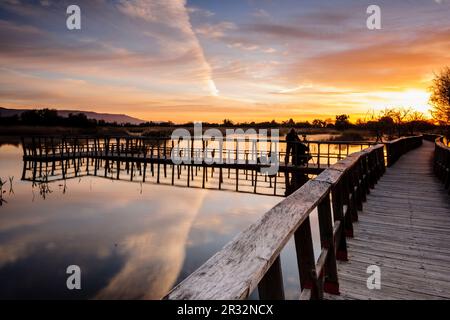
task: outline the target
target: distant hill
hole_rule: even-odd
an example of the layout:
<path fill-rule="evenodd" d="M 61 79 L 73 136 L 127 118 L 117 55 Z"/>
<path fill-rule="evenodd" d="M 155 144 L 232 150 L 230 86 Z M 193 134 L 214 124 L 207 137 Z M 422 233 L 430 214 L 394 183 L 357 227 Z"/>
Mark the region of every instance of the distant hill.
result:
<path fill-rule="evenodd" d="M 74 114 L 78 113 L 82 113 L 86 115 L 89 119 L 102 120 L 106 121 L 111 123 L 116 122 L 120 124 L 125 123 L 130 123 L 136 125 L 146 122 L 146 121 L 123 114 L 119 114 L 99 113 L 90 111 L 68 110 L 57 110 L 58 115 L 63 117 L 67 117 L 70 113 Z M 0 107 L 0 117 L 8 117 L 16 115 L 19 115 L 24 112 L 32 109 L 9 109 Z"/>

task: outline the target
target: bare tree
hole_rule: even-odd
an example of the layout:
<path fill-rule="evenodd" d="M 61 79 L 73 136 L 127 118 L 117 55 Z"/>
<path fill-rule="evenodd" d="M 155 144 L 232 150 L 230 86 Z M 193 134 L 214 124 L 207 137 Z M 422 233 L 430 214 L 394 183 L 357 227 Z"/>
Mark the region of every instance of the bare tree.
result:
<path fill-rule="evenodd" d="M 414 135 L 414 132 L 419 130 L 425 128 L 428 123 L 423 113 L 418 111 L 412 111 L 407 117 L 406 122 L 407 120 L 406 126 L 408 129 L 410 135 Z"/>
<path fill-rule="evenodd" d="M 450 126 L 450 67 L 445 67 L 440 74 L 435 76 L 432 86 L 430 88 L 431 94 L 430 99 L 430 103 L 432 107 L 431 113 L 434 119 L 442 126 L 447 127 L 447 137 L 449 133 L 448 127 Z"/>

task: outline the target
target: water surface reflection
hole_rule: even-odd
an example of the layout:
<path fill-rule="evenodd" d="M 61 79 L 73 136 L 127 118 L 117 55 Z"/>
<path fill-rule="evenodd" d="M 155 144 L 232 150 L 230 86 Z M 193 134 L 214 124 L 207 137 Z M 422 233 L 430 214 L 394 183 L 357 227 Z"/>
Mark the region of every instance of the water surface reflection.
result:
<path fill-rule="evenodd" d="M 161 297 L 175 284 L 192 272 L 239 232 L 277 203 L 282 198 L 197 189 L 177 188 L 162 185 L 129 183 L 90 176 L 64 181 L 49 182 L 47 190 L 42 190 L 40 185 L 20 180 L 22 165 L 20 146 L 4 145 L 0 148 L 0 176 L 4 182 L 13 176 L 13 193 L 8 193 L 7 182 L 3 188 L 3 198 L 7 201 L 0 210 L 0 298 L 145 298 L 156 299 Z M 80 265 L 82 272 L 82 290 L 69 291 L 66 287 L 66 267 L 72 264 Z"/>

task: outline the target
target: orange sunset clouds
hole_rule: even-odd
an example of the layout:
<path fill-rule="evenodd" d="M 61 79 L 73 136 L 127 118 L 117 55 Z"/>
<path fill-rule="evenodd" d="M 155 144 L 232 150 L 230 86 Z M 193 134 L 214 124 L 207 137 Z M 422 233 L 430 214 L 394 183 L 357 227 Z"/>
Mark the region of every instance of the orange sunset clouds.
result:
<path fill-rule="evenodd" d="M 353 120 L 370 112 L 388 107 L 411 107 L 427 113 L 430 81 L 434 74 L 450 62 L 450 1 L 412 1 L 404 2 L 380 1 L 382 30 L 368 30 L 366 25 L 368 1 L 188 1 L 182 0 L 78 1 L 81 11 L 81 30 L 67 30 L 65 9 L 71 3 L 63 1 L 9 1 L 0 3 L 0 106 L 15 108 L 47 107 L 126 114 L 146 120 L 168 120 L 179 122 L 196 120 L 217 121 L 228 118 L 238 121 L 251 121 L 326 118 L 342 113 L 351 114 Z"/>

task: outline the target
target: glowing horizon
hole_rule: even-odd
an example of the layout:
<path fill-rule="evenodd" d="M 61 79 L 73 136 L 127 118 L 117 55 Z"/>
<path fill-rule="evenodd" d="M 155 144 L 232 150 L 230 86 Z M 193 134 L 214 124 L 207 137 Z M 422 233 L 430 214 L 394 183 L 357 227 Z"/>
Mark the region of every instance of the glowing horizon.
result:
<path fill-rule="evenodd" d="M 176 123 L 193 121 L 220 122 L 226 118 L 238 122 L 282 121 L 291 118 L 297 121 L 332 118 L 337 114 L 349 114 L 352 121 L 365 117 L 371 112 L 393 107 L 413 108 L 428 116 L 428 88 L 433 75 L 450 62 L 450 23 L 448 19 L 450 1 L 412 1 L 403 4 L 384 1 L 378 3 L 382 10 L 382 30 L 366 29 L 366 9 L 370 2 L 345 0 L 336 3 L 286 0 L 281 3 L 269 1 L 135 0 L 128 1 L 118 0 L 77 1 L 82 13 L 82 30 L 69 32 L 65 26 L 67 1 L 14 1 L 0 2 L 0 37 L 2 44 L 0 51 L 0 106 L 8 108 L 51 108 L 124 114 L 148 121 L 172 121 Z"/>

